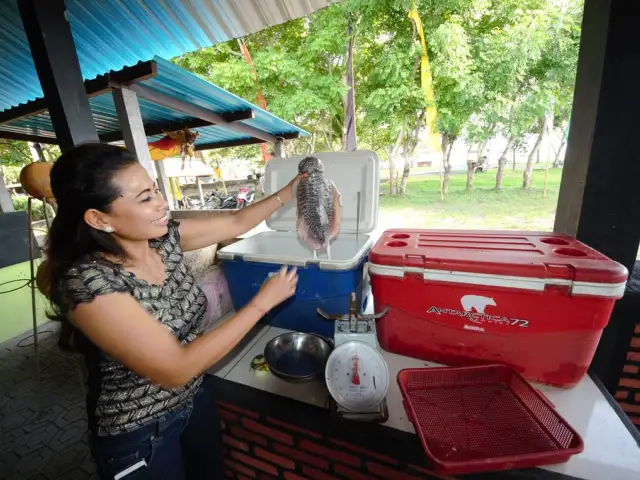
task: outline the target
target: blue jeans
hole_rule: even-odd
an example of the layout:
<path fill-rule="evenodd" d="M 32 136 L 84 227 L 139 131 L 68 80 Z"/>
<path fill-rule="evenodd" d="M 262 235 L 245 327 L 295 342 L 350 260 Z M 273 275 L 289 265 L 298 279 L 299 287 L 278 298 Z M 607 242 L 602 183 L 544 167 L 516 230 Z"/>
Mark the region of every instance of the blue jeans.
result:
<path fill-rule="evenodd" d="M 202 479 L 213 480 L 222 479 L 221 436 L 220 421 L 213 393 L 212 379 L 205 374 L 202 384 L 192 399 L 185 407 L 134 431 L 112 436 L 92 436 L 90 443 L 93 457 L 97 465 L 97 470 L 101 479 L 114 479 L 119 473 L 122 480 L 155 479 L 177 480 L 190 479 Z"/>

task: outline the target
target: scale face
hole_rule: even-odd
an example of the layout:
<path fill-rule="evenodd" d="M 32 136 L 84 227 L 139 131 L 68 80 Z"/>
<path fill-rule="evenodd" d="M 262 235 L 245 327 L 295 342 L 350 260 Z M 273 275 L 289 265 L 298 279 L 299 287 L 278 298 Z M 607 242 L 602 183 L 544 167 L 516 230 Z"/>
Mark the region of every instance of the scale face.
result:
<path fill-rule="evenodd" d="M 352 412 L 365 412 L 379 405 L 385 398 L 389 384 L 389 374 L 387 365 L 379 351 L 368 344 L 357 340 L 352 340 L 341 344 L 332 352 L 327 362 L 325 372 L 327 386 L 331 395 L 337 403 L 345 409 Z"/>

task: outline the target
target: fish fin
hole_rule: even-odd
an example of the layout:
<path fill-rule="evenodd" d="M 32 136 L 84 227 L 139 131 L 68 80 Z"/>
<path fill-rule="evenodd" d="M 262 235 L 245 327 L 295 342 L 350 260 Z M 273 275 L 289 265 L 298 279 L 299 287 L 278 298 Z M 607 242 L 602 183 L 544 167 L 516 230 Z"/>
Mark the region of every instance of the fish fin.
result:
<path fill-rule="evenodd" d="M 342 215 L 342 208 L 341 195 L 333 181 L 331 181 L 332 192 L 333 196 L 333 214 L 329 228 L 328 233 L 328 238 L 332 239 L 338 234 L 340 226 Z"/>

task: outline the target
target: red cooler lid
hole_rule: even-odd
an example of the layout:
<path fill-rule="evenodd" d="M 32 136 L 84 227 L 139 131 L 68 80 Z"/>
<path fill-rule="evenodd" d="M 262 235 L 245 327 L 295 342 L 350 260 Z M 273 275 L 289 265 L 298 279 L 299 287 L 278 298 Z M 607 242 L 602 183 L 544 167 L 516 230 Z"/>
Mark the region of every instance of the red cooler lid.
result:
<path fill-rule="evenodd" d="M 500 231 L 393 229 L 383 233 L 369 254 L 371 274 L 402 276 L 407 272 L 422 273 L 425 280 L 444 281 L 541 290 L 548 284 L 571 285 L 575 294 L 596 295 L 617 297 L 623 294 L 628 272 L 625 267 L 573 238 L 566 235 L 536 232 Z"/>

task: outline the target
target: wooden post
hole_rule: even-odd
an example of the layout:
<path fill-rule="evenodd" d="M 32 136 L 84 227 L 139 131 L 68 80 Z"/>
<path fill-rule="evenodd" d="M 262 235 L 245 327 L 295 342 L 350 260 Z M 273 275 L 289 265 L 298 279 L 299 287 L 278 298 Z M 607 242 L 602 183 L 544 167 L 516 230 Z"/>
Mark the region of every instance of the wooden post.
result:
<path fill-rule="evenodd" d="M 624 264 L 630 272 L 634 267 L 640 242 L 640 223 L 636 211 L 640 203 L 640 190 L 637 185 L 640 174 L 640 153 L 637 147 L 636 115 L 640 108 L 640 98 L 637 94 L 637 79 L 640 75 L 640 51 L 637 47 L 636 29 L 640 8 L 639 3 L 622 0 L 586 0 L 585 4 L 574 100 L 555 228 L 556 231 L 570 234 L 612 259 Z M 640 311 L 630 314 L 620 309 L 624 302 L 624 297 L 617 305 L 601 338 L 591 367 L 610 392 L 615 392 L 618 383 Z"/>
<path fill-rule="evenodd" d="M 18 7 L 47 106 L 60 148 L 64 152 L 81 143 L 99 141 L 83 80 L 70 26 L 66 17 L 65 0 L 18 0 Z"/>
<path fill-rule="evenodd" d="M 278 140 L 274 145 L 274 156 L 277 157 L 284 158 L 286 155 L 284 146 L 284 142 L 282 140 Z"/>
<path fill-rule="evenodd" d="M 3 172 L 0 169 L 0 213 L 7 213 L 15 211 L 12 202 L 11 197 L 6 185 Z"/>
<path fill-rule="evenodd" d="M 196 179 L 196 184 L 198 192 L 200 203 L 203 208 L 204 206 L 204 197 L 202 185 L 201 180 L 199 176 L 197 176 Z"/>
<path fill-rule="evenodd" d="M 128 149 L 137 156 L 138 160 L 144 167 L 147 171 L 152 179 L 157 180 L 157 183 L 171 210 L 173 207 L 173 199 L 168 188 L 163 167 L 160 160 L 155 162 L 151 159 L 138 100 L 136 93 L 124 87 L 122 88 L 114 88 L 112 93 L 125 144 Z"/>

